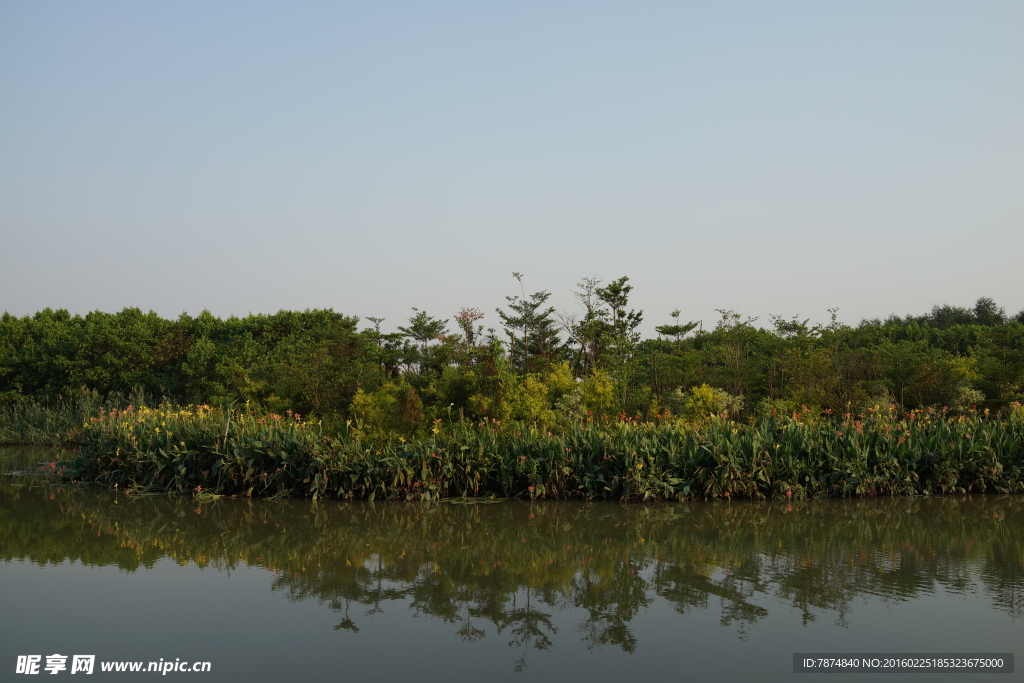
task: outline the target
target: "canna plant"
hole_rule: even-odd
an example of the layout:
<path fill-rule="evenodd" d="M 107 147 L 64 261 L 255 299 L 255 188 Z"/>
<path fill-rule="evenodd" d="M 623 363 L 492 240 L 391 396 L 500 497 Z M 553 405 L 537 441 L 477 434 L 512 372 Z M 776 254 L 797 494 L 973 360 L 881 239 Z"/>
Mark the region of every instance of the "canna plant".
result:
<path fill-rule="evenodd" d="M 894 406 L 870 411 L 867 416 L 814 414 L 808 409 L 786 416 L 769 416 L 748 424 L 714 416 L 692 424 L 669 418 L 655 423 L 630 419 L 577 421 L 560 427 L 495 420 L 437 422 L 424 436 L 374 435 L 355 425 L 335 432 L 288 410 L 284 415 L 202 406 L 112 409 L 82 424 L 79 456 L 67 464 L 70 478 L 133 490 L 256 496 L 297 496 L 399 500 L 428 500 L 476 496 L 634 500 L 751 499 L 1024 492 L 1024 418 L 1018 410 L 998 420 L 985 415 L 951 416 L 927 409 L 898 416 Z"/>

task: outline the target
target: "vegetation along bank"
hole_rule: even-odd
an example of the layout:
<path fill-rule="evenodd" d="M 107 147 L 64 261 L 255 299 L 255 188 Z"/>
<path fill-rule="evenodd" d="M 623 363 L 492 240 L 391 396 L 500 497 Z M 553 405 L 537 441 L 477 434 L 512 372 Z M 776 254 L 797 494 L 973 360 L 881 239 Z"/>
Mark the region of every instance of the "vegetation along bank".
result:
<path fill-rule="evenodd" d="M 292 495 L 424 499 L 469 495 L 656 499 L 1020 491 L 1022 486 L 1022 400 L 1024 396 L 1024 312 L 1011 317 L 987 298 L 970 308 L 936 306 L 929 314 L 826 326 L 774 316 L 766 328 L 729 310 L 713 325 L 683 321 L 675 311 L 652 339 L 640 338 L 643 313 L 630 308 L 628 277 L 605 284 L 590 279 L 579 283 L 579 316 L 557 316 L 545 292 L 512 296 L 498 312 L 502 330 L 482 329 L 479 309 L 461 309 L 450 323 L 418 310 L 395 334 L 380 331 L 381 319 L 361 320 L 324 309 L 220 319 L 207 313 L 170 320 L 136 309 L 79 316 L 49 309 L 28 317 L 0 316 L 0 443 L 65 443 L 82 449 L 66 474 L 122 487 L 235 495 Z"/>

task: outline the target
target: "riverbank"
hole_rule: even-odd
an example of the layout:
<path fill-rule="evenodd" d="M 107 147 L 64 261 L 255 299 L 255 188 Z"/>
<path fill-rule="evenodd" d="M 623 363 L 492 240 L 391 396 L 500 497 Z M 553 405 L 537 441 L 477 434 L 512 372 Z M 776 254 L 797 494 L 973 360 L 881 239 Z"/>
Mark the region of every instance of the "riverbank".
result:
<path fill-rule="evenodd" d="M 428 437 L 365 439 L 354 427 L 337 434 L 296 414 L 275 415 L 197 406 L 112 410 L 91 419 L 74 435 L 81 455 L 60 465 L 64 478 L 142 492 L 184 492 L 219 495 L 274 496 L 384 500 L 434 500 L 456 497 L 582 498 L 641 501 L 729 498 L 763 499 L 964 493 L 1024 493 L 1024 417 L 1015 412 L 998 419 L 984 415 L 948 417 L 937 411 L 920 411 L 899 416 L 892 410 L 871 411 L 866 417 L 800 414 L 745 423 L 716 418 L 693 424 L 681 421 L 579 423 L 554 432 L 542 425 L 503 424 L 497 421 L 436 423 Z"/>

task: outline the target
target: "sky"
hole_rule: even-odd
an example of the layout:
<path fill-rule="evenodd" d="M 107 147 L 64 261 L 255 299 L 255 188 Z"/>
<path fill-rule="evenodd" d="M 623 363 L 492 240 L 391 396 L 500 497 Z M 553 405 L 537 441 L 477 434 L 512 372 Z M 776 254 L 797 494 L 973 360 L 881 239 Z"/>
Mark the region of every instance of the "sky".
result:
<path fill-rule="evenodd" d="M 511 272 L 522 272 L 525 292 L 548 291 L 557 310 L 578 311 L 572 293 L 582 278 L 630 278 L 632 307 L 644 310 L 646 334 L 678 308 L 683 319 L 713 324 L 722 308 L 767 322 L 770 314 L 827 321 L 833 307 L 842 321 L 928 312 L 934 303 L 967 306 L 985 295 L 1015 314 L 1024 303 L 1024 0 L 665 2 L 632 1 L 398 2 L 140 2 L 6 0 L 0 4 L 0 310 L 23 316 L 47 307 L 82 313 L 136 307 L 170 317 L 209 310 L 219 316 L 314 308 L 385 318 L 382 330 L 404 324 L 414 306 L 447 319 L 464 306 L 483 309 L 489 326 L 499 327 L 495 309 L 521 291 Z"/>

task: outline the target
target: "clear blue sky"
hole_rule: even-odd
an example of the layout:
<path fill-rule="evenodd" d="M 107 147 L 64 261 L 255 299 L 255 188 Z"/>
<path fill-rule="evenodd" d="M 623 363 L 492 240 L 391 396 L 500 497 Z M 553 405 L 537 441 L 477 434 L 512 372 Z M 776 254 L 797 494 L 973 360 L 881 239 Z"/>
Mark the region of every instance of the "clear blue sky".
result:
<path fill-rule="evenodd" d="M 709 324 L 720 307 L 767 319 L 769 313 L 825 320 L 830 306 L 849 324 L 866 317 L 925 312 L 935 303 L 967 304 L 988 295 L 1014 313 L 1024 308 L 1024 7 L 1020 0 L 792 2 L 194 2 L 4 1 L 0 15 L 0 309 L 24 315 L 47 306 L 81 312 L 136 306 L 169 316 L 208 309 L 219 315 L 322 307 L 402 325 L 414 305 L 446 318 L 463 306 L 482 307 L 496 326 L 494 308 L 519 289 L 510 272 L 524 272 L 527 291 L 550 290 L 556 307 L 571 309 L 573 284 L 584 276 L 632 278 L 634 306 L 646 310 L 648 332 L 674 309 Z"/>

